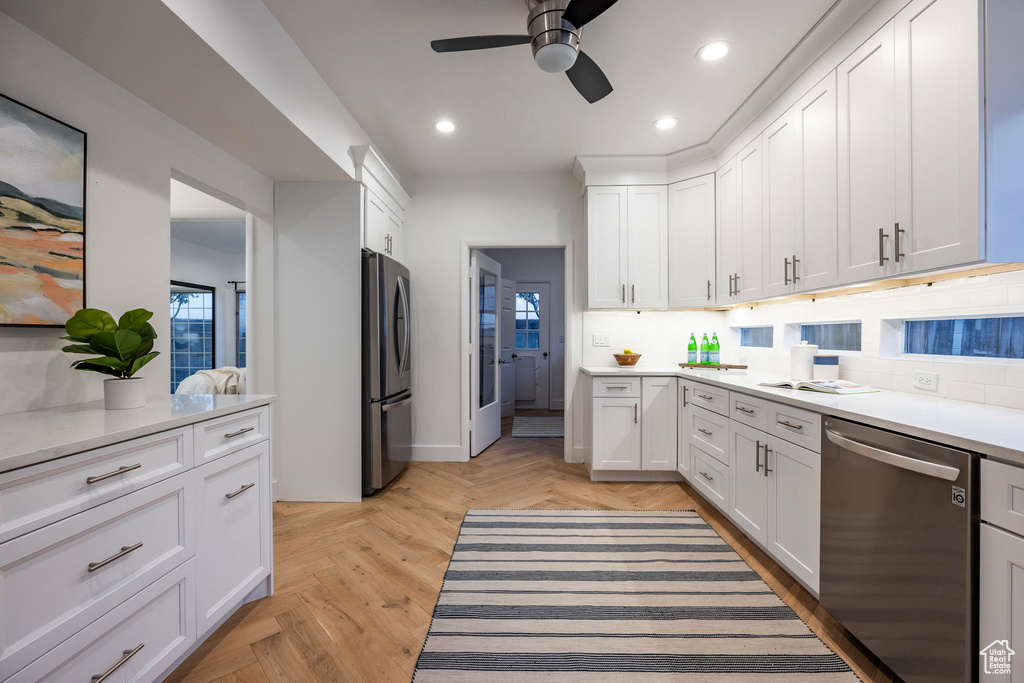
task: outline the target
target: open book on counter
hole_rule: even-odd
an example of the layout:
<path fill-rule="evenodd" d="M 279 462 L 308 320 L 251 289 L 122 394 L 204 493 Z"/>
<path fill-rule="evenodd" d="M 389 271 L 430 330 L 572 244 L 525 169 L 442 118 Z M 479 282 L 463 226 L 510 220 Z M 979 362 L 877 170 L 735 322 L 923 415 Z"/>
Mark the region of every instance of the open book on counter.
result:
<path fill-rule="evenodd" d="M 789 380 L 777 382 L 761 382 L 761 386 L 797 389 L 801 389 L 836 394 L 855 394 L 877 392 L 878 390 L 871 387 L 847 381 L 835 380 Z"/>

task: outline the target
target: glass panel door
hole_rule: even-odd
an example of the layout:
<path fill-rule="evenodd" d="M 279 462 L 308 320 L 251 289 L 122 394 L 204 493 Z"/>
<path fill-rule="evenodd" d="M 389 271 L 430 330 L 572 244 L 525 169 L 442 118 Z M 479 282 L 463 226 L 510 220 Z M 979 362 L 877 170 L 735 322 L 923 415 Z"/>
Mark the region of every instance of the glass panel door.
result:
<path fill-rule="evenodd" d="M 498 276 L 481 268 L 479 282 L 479 362 L 480 386 L 479 407 L 484 407 L 493 403 L 497 400 L 496 386 L 497 382 L 497 349 L 496 326 L 497 286 Z"/>

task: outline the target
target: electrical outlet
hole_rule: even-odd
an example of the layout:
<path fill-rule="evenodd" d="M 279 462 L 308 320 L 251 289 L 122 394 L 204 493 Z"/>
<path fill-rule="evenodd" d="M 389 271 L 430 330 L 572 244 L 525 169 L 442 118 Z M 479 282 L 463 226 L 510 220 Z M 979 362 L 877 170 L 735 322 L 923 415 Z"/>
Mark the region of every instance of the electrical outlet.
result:
<path fill-rule="evenodd" d="M 939 375 L 936 373 L 921 371 L 914 371 L 914 386 L 919 389 L 931 391 L 937 391 L 938 387 L 938 381 Z"/>
<path fill-rule="evenodd" d="M 606 334 L 599 334 L 595 333 L 593 336 L 593 347 L 610 347 L 610 335 Z"/>

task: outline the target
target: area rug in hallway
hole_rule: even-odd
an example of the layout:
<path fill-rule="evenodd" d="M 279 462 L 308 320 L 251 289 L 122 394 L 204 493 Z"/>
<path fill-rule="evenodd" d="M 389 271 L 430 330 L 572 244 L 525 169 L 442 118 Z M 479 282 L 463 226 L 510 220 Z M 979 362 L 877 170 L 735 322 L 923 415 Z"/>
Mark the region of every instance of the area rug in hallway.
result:
<path fill-rule="evenodd" d="M 470 510 L 465 516 L 413 680 L 417 683 L 468 683 L 542 681 L 555 683 L 649 681 L 731 682 L 770 681 L 829 683 L 860 680 L 837 654 L 831 651 L 695 511 L 622 511 Z"/>
<path fill-rule="evenodd" d="M 564 419 L 560 416 L 520 416 L 516 415 L 513 420 L 512 437 L 539 438 L 564 438 Z"/>

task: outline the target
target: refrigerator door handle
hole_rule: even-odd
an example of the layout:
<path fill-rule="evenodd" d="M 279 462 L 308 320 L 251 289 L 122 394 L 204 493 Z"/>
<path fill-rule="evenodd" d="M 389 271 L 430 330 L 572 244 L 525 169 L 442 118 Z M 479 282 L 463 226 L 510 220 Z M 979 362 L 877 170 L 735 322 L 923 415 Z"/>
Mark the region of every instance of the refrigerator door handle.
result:
<path fill-rule="evenodd" d="M 399 293 L 402 309 L 403 323 L 402 347 L 400 353 L 399 365 L 400 373 L 407 372 L 409 367 L 409 355 L 411 344 L 411 336 L 410 321 L 409 317 L 410 309 L 404 278 L 398 277 L 398 283 Z"/>
<path fill-rule="evenodd" d="M 960 476 L 960 469 L 912 458 L 874 447 L 844 437 L 826 428 L 825 432 L 828 439 L 840 447 L 863 456 L 900 468 L 949 481 L 954 481 Z"/>
<path fill-rule="evenodd" d="M 382 404 L 381 410 L 386 413 L 393 409 L 407 405 L 412 402 L 413 398 L 410 394 L 410 396 L 396 402 L 391 402 Z"/>

